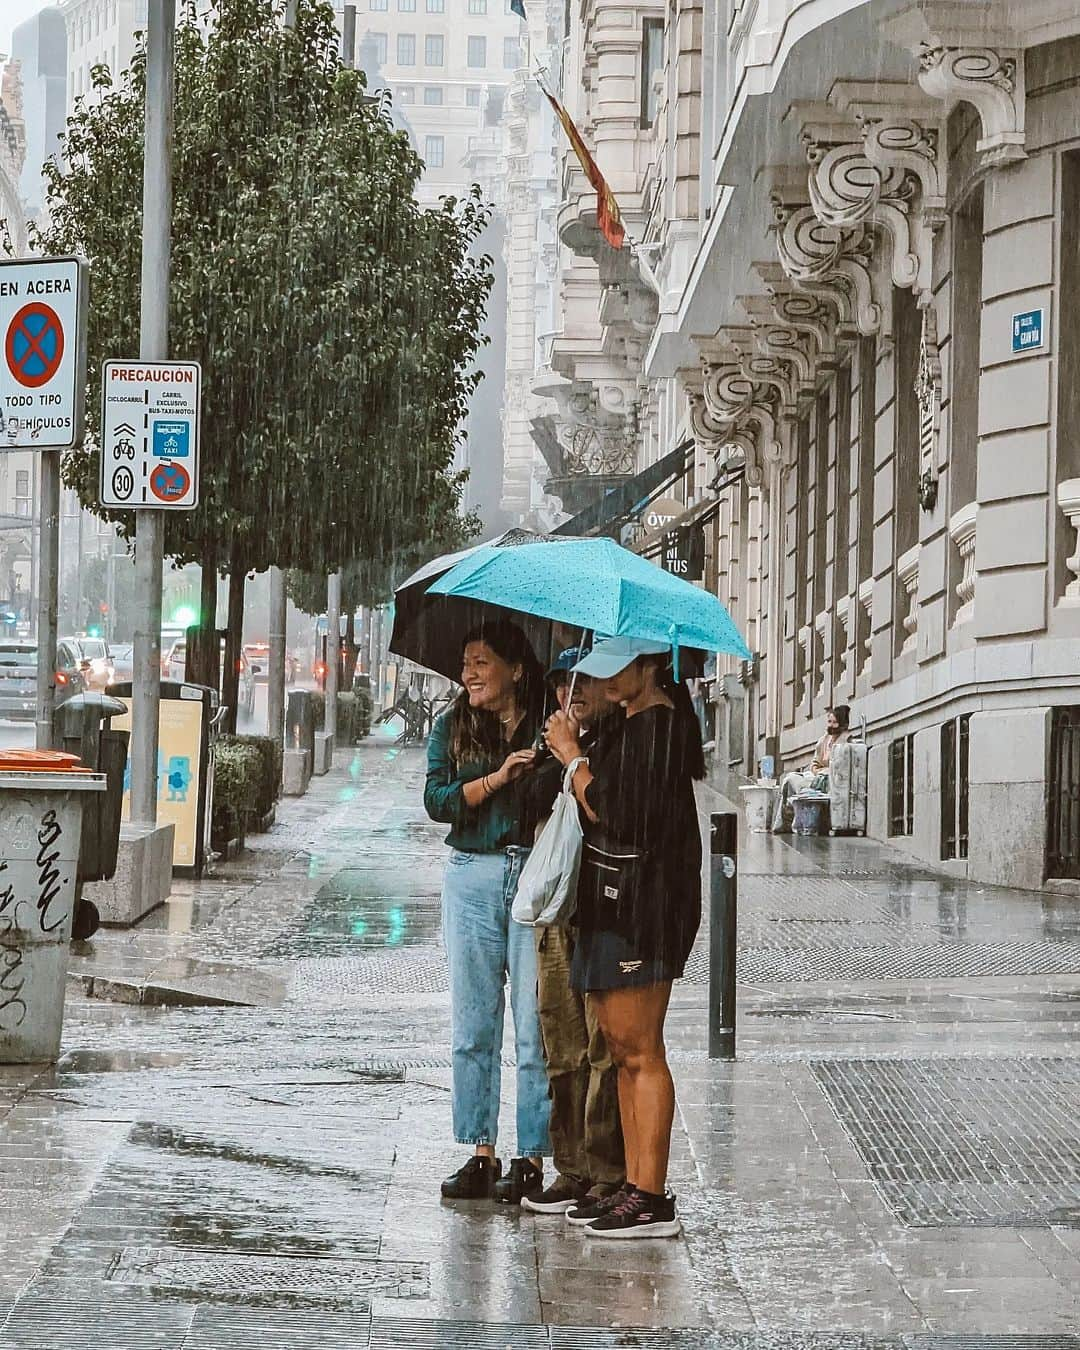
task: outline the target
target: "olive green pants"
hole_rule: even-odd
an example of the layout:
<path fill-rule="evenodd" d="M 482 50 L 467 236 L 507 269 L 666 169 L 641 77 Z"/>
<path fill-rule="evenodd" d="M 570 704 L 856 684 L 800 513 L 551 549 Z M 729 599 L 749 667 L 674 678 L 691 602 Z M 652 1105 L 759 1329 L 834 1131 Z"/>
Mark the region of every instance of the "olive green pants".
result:
<path fill-rule="evenodd" d="M 556 1170 L 567 1178 L 593 1186 L 618 1186 L 625 1180 L 625 1162 L 617 1092 L 617 1072 L 609 1056 L 605 1040 L 587 1000 L 570 988 L 570 970 L 573 946 L 571 935 L 563 928 L 539 928 L 535 930 L 538 964 L 538 1003 L 551 1102 L 550 1130 Z"/>

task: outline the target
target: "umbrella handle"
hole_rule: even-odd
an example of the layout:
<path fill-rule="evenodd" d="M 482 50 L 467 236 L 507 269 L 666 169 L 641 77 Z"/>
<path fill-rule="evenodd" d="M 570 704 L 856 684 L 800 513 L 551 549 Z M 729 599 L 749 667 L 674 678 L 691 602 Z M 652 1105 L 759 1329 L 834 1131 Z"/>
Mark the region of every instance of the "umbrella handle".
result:
<path fill-rule="evenodd" d="M 567 707 L 572 702 L 577 676 L 576 666 L 571 672 L 571 676 L 569 692 L 567 700 Z M 581 638 L 579 644 L 579 653 L 584 646 L 587 637 L 591 636 L 592 630 L 583 627 Z"/>

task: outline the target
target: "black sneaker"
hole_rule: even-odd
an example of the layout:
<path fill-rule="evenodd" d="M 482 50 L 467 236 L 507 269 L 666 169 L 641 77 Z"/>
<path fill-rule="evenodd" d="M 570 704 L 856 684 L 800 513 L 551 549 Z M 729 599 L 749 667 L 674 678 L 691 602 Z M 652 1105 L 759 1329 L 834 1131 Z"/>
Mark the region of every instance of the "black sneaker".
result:
<path fill-rule="evenodd" d="M 443 1198 L 455 1200 L 489 1199 L 492 1195 L 494 1187 L 501 1176 L 502 1166 L 500 1160 L 476 1154 L 465 1165 L 441 1183 L 441 1193 Z"/>
<path fill-rule="evenodd" d="M 559 1174 L 553 1184 L 537 1194 L 526 1195 L 521 1198 L 522 1208 L 538 1213 L 557 1214 L 564 1213 L 585 1200 L 588 1192 L 585 1184 Z"/>
<path fill-rule="evenodd" d="M 598 1197 L 590 1193 L 583 1202 L 566 1211 L 565 1215 L 567 1222 L 574 1226 L 586 1226 L 611 1212 L 624 1198 L 627 1188 L 621 1187 L 610 1194 Z"/>
<path fill-rule="evenodd" d="M 676 1237 L 682 1232 L 681 1223 L 675 1213 L 675 1197 L 669 1193 L 662 1196 L 648 1194 L 634 1187 L 627 1192 L 610 1212 L 587 1225 L 586 1232 L 593 1236 L 612 1239 L 662 1238 Z"/>
<path fill-rule="evenodd" d="M 527 1158 L 512 1158 L 507 1176 L 495 1183 L 493 1190 L 495 1200 L 500 1203 L 519 1204 L 527 1197 L 540 1194 L 543 1189 L 543 1171 Z"/>

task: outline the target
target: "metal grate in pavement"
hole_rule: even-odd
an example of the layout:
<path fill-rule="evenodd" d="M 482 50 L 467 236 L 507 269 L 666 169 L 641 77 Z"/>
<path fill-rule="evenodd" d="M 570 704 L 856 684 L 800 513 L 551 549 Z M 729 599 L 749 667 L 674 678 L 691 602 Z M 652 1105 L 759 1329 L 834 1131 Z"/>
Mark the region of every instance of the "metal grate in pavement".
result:
<path fill-rule="evenodd" d="M 720 1350 L 721 1343 L 708 1333 L 694 1330 L 668 1330 L 574 1327 L 550 1326 L 549 1331 L 551 1350 Z"/>
<path fill-rule="evenodd" d="M 194 1314 L 194 1307 L 180 1303 L 167 1303 L 135 1295 L 101 1295 L 92 1287 L 78 1286 L 66 1281 L 39 1280 L 18 1300 L 2 1331 L 0 1344 L 24 1350 L 129 1350 L 180 1350 Z"/>
<path fill-rule="evenodd" d="M 262 1310 L 200 1306 L 181 1350 L 369 1350 L 370 1318 L 354 1308 L 344 1312 L 321 1310 L 314 1320 L 310 1311 Z"/>
<path fill-rule="evenodd" d="M 438 1319 L 417 1319 L 385 1316 L 377 1316 L 372 1319 L 369 1350 L 550 1350 L 547 1330 L 544 1326 L 487 1323 Z"/>
<path fill-rule="evenodd" d="M 340 1003 L 349 1000 L 365 1001 L 390 994 L 414 995 L 449 992 L 449 981 L 445 955 L 439 947 L 416 947 L 355 957 L 302 959 L 296 962 L 289 995 L 291 1001 Z"/>
<path fill-rule="evenodd" d="M 1068 1335 L 994 1334 L 974 1333 L 970 1334 L 933 1334 L 904 1336 L 903 1341 L 908 1350 L 1080 1350 L 1080 1336 Z"/>
<path fill-rule="evenodd" d="M 114 1282 L 201 1296 L 257 1298 L 267 1294 L 301 1295 L 316 1301 L 323 1298 L 346 1299 L 365 1305 L 373 1295 L 401 1298 L 425 1297 L 428 1291 L 428 1267 L 424 1263 L 290 1256 L 162 1247 L 125 1247 L 109 1278 Z M 370 1249 L 378 1244 L 367 1241 L 364 1245 Z"/>
<path fill-rule="evenodd" d="M 760 983 L 796 981 L 949 979 L 1052 974 L 1080 973 L 1080 946 L 1067 943 L 1014 943 L 992 944 L 949 942 L 930 945 L 895 945 L 878 947 L 834 946 L 821 949 L 767 949 L 739 947 L 739 980 Z M 708 981 L 708 953 L 699 947 L 691 955 L 685 976 L 690 983 L 702 984 Z"/>
<path fill-rule="evenodd" d="M 852 1140 L 887 1206 L 900 1221 L 912 1227 L 963 1227 L 1080 1226 L 1080 1135 L 1075 1124 L 1080 1112 L 1080 1059 L 818 1060 L 810 1065 L 836 1116 Z"/>

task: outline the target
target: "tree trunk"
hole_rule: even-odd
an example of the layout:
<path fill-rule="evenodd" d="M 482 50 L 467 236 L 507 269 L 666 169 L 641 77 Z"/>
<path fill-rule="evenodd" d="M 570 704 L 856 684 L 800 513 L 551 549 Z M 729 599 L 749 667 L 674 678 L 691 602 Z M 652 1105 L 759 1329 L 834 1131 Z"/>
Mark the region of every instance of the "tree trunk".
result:
<path fill-rule="evenodd" d="M 359 654 L 355 628 L 355 610 L 349 609 L 346 614 L 346 621 L 343 652 L 344 677 L 341 686 L 342 692 L 351 692 L 353 688 L 353 682 Z"/>
<path fill-rule="evenodd" d="M 240 680 L 240 669 L 246 576 L 246 571 L 235 562 L 229 576 L 228 613 L 225 643 L 222 685 L 222 701 L 228 708 L 225 720 L 226 730 L 233 735 L 236 731 L 239 700 L 243 692 Z"/>
<path fill-rule="evenodd" d="M 216 556 L 211 554 L 204 557 L 201 568 L 199 624 L 188 630 L 188 637 L 185 668 L 185 676 L 188 681 L 218 689 L 218 645 L 216 631 L 217 587 L 218 581 Z"/>

